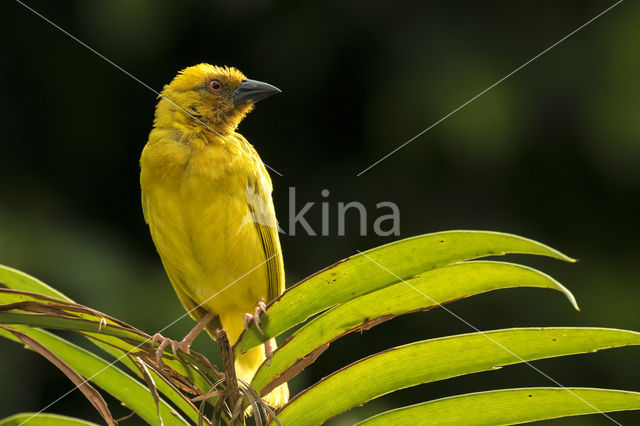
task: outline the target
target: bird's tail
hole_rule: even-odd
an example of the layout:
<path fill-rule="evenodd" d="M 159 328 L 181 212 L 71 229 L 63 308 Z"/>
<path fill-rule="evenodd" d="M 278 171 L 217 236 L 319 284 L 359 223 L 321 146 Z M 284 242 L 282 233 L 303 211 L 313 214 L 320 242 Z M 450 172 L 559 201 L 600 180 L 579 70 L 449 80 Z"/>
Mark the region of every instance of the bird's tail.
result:
<path fill-rule="evenodd" d="M 236 369 L 236 373 L 239 379 L 250 382 L 259 367 L 266 358 L 263 344 L 243 354 L 237 355 L 235 363 Z M 277 408 L 284 406 L 287 402 L 289 397 L 289 390 L 286 382 L 273 390 L 267 395 L 262 398 L 266 403 Z M 276 346 L 275 338 L 270 340 L 271 347 L 275 350 Z"/>

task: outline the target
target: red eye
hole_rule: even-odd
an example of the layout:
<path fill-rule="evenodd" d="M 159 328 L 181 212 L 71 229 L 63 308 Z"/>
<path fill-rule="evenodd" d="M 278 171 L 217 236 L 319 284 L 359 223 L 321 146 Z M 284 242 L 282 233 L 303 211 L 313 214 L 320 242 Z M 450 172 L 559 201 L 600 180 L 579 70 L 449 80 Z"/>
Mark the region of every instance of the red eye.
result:
<path fill-rule="evenodd" d="M 218 92 L 222 90 L 223 86 L 218 80 L 212 80 L 208 83 L 208 87 L 210 91 L 214 92 Z"/>

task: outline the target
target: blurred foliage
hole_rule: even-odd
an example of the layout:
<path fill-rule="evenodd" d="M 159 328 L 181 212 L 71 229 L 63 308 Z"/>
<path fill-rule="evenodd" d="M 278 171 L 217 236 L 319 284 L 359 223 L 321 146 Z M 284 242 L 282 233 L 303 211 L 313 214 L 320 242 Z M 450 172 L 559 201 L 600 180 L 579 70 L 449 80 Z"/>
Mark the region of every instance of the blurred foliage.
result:
<path fill-rule="evenodd" d="M 159 91 L 179 69 L 202 61 L 239 66 L 248 76 L 278 85 L 284 93 L 262 104 L 239 129 L 254 144 L 266 162 L 285 175 L 274 179 L 276 209 L 281 222 L 287 222 L 289 186 L 297 187 L 297 203 L 316 202 L 307 218 L 319 228 L 321 189 L 329 189 L 333 212 L 338 201 L 361 201 L 373 211 L 376 202 L 392 201 L 400 205 L 402 237 L 453 227 L 512 232 L 545 241 L 582 260 L 573 268 L 546 265 L 544 269 L 572 286 L 583 312 L 568 314 L 562 301 L 544 299 L 534 292 L 516 295 L 521 304 L 504 303 L 503 295 L 457 304 L 455 312 L 481 329 L 532 324 L 532 315 L 543 309 L 549 324 L 610 326 L 639 330 L 637 270 L 640 199 L 640 57 L 635 53 L 640 42 L 640 4 L 626 1 L 357 179 L 356 174 L 609 6 L 612 2 L 558 3 L 554 2 L 482 4 L 471 2 L 365 2 L 185 1 L 77 1 L 60 4 L 27 0 L 27 4 Z M 75 299 L 153 332 L 182 314 L 151 242 L 139 208 L 138 158 L 152 124 L 155 95 L 20 5 L 8 1 L 0 5 L 4 46 L 0 71 L 4 83 L 0 96 L 0 261 L 37 275 Z M 392 344 L 400 344 L 421 338 L 469 331 L 448 313 L 433 311 L 379 326 L 356 341 L 347 336 L 325 355 L 344 364 Z M 71 385 L 35 355 L 28 356 L 4 343 L 0 377 L 17 381 L 16 371 L 29 369 L 33 377 L 0 397 L 0 416 L 49 404 Z M 355 216 L 345 237 L 281 236 L 289 284 L 336 259 L 392 239 L 359 235 Z M 634 389 L 638 370 L 623 374 L 578 356 L 569 366 L 543 361 L 539 366 L 564 385 Z M 471 377 L 425 386 L 420 400 L 451 395 L 453 387 L 482 391 L 480 378 Z M 402 402 L 419 402 L 400 392 L 350 413 L 352 421 Z M 332 370 L 321 359 L 292 385 L 298 390 Z M 84 403 L 75 393 L 55 404 L 57 412 L 76 412 Z M 528 374 L 517 366 L 494 373 L 507 383 L 512 374 Z M 167 332 L 180 337 L 192 324 L 185 319 Z M 549 385 L 532 371 L 528 385 Z M 200 352 L 213 350 L 203 338 L 196 343 Z"/>

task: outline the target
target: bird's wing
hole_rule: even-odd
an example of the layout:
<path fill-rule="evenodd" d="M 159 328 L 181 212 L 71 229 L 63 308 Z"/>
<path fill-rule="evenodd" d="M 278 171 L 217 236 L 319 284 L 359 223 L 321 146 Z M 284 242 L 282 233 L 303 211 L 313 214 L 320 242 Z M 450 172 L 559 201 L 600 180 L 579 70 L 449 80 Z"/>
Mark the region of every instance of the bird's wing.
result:
<path fill-rule="evenodd" d="M 148 213 L 147 214 L 148 209 L 147 205 L 147 201 L 145 197 L 144 191 L 141 191 L 141 200 L 143 215 L 145 222 L 145 223 L 149 224 Z"/>
<path fill-rule="evenodd" d="M 248 205 L 253 224 L 260 238 L 265 257 L 268 278 L 267 287 L 267 302 L 274 299 L 284 292 L 285 286 L 285 281 L 283 260 L 278 232 L 278 226 L 275 214 L 275 210 L 271 196 L 271 183 L 264 169 L 264 174 L 255 181 L 250 183 L 246 191 Z"/>
<path fill-rule="evenodd" d="M 165 264 L 165 270 L 181 303 L 191 318 L 198 321 L 204 317 L 208 312 L 205 308 L 195 302 L 188 294 L 188 288 L 180 277 L 175 273 L 171 273 L 174 269 Z M 148 208 L 148 203 L 143 190 L 141 195 L 143 215 L 146 223 L 150 224 L 151 220 Z M 215 339 L 215 330 L 221 328 L 219 317 L 217 317 L 208 324 L 206 328 L 209 334 Z"/>

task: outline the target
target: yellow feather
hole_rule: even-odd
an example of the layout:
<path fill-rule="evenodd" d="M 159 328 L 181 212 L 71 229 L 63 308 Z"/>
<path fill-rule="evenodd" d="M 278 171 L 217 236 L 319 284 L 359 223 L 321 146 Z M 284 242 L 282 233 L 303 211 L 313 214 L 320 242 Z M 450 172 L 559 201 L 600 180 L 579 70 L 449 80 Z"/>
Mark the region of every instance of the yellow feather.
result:
<path fill-rule="evenodd" d="M 270 178 L 256 151 L 236 129 L 239 123 L 252 108 L 252 103 L 234 105 L 233 95 L 245 78 L 238 70 L 202 64 L 184 70 L 164 89 L 156 110 L 154 125 L 140 159 L 143 212 L 156 247 L 171 282 L 181 302 L 195 320 L 199 320 L 207 311 L 217 315 L 232 344 L 237 340 L 244 327 L 243 318 L 246 312 L 252 313 L 259 300 L 269 301 L 284 292 L 284 270 L 274 208 L 271 196 L 272 186 Z M 266 356 L 261 346 L 237 358 L 236 367 L 239 377 L 249 382 Z M 281 407 L 288 400 L 288 389 L 286 383 L 266 397 L 267 403 Z M 207 89 L 207 83 L 214 79 L 222 83 L 224 92 L 217 93 Z"/>

